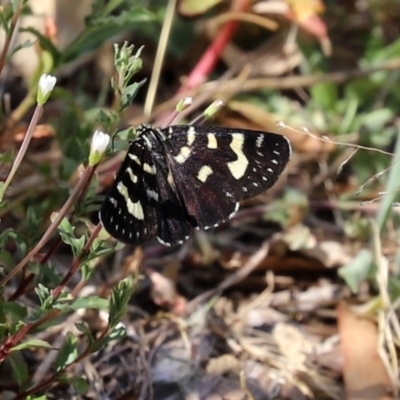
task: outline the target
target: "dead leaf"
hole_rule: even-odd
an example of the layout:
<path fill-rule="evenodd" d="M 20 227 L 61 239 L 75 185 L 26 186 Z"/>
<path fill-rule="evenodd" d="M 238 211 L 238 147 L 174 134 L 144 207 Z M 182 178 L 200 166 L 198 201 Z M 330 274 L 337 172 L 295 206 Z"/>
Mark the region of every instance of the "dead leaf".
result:
<path fill-rule="evenodd" d="M 341 350 L 344 362 L 344 370 L 343 372 L 347 395 L 346 400 L 387 400 L 392 399 L 391 393 L 391 384 L 383 363 L 378 352 L 378 330 L 375 323 L 352 313 L 346 305 L 342 302 L 337 309 L 338 317 L 338 324 L 341 343 Z"/>

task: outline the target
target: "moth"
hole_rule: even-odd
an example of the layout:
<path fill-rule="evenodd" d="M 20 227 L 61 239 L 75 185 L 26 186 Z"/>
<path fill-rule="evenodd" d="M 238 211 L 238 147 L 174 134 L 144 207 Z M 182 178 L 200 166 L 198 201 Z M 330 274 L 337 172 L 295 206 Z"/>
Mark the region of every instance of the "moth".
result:
<path fill-rule="evenodd" d="M 182 243 L 189 238 L 192 229 L 209 229 L 232 217 L 238 210 L 240 201 L 253 197 L 269 188 L 275 183 L 287 164 L 291 154 L 290 142 L 283 136 L 275 133 L 232 128 L 182 125 L 163 128 L 156 128 L 146 125 L 140 125 L 136 130 L 136 137 L 130 144 L 125 158 L 116 176 L 114 183 L 101 207 L 99 215 L 102 225 L 109 234 L 118 240 L 127 244 L 139 245 L 156 237 L 162 244 L 169 246 Z"/>

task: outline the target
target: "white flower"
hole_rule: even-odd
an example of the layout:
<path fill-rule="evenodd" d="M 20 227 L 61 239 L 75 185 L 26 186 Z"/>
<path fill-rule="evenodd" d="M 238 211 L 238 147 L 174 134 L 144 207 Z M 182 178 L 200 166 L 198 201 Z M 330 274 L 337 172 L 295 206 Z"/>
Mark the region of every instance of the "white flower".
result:
<path fill-rule="evenodd" d="M 46 74 L 42 74 L 39 80 L 39 87 L 40 89 L 45 95 L 51 92 L 54 88 L 57 80 L 54 76 Z"/>
<path fill-rule="evenodd" d="M 193 104 L 193 98 L 191 97 L 187 97 L 183 99 L 183 105 L 187 107 Z"/>
<path fill-rule="evenodd" d="M 89 164 L 93 166 L 94 165 L 100 162 L 101 159 L 103 155 L 107 148 L 110 141 L 110 136 L 102 131 L 96 130 L 93 135 L 91 145 L 89 159 Z"/>
<path fill-rule="evenodd" d="M 102 131 L 96 130 L 94 133 L 92 140 L 91 147 L 91 152 L 97 151 L 101 153 L 104 153 L 110 141 L 110 136 Z"/>
<path fill-rule="evenodd" d="M 46 74 L 42 74 L 40 78 L 38 83 L 38 87 L 37 102 L 42 105 L 46 102 L 55 86 L 57 80 L 54 76 Z"/>

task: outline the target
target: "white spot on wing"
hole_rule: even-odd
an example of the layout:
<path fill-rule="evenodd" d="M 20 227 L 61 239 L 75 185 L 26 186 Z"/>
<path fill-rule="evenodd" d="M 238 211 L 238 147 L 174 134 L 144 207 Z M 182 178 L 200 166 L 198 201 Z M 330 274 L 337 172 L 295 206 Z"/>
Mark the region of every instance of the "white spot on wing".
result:
<path fill-rule="evenodd" d="M 233 151 L 237 156 L 237 160 L 227 163 L 228 167 L 233 177 L 238 180 L 243 177 L 246 171 L 247 167 L 249 163 L 246 157 L 243 152 L 244 137 L 243 134 L 238 133 L 234 133 L 232 136 L 232 140 L 230 146 Z"/>
<path fill-rule="evenodd" d="M 137 183 L 138 179 L 138 178 L 133 172 L 131 168 L 130 167 L 125 171 L 127 171 L 130 177 L 131 181 L 134 181 L 132 182 Z"/>
<path fill-rule="evenodd" d="M 205 165 L 201 167 L 198 173 L 197 177 L 201 182 L 205 183 L 210 175 L 214 172 L 213 171 L 211 167 L 207 165 Z"/>
<path fill-rule="evenodd" d="M 161 239 L 161 238 L 157 236 L 157 240 L 163 245 L 169 247 L 171 246 L 171 243 L 166 242 Z"/>
<path fill-rule="evenodd" d="M 274 164 L 278 164 L 278 161 L 274 159 L 273 159 L 270 161 Z"/>
<path fill-rule="evenodd" d="M 132 202 L 132 200 L 130 199 L 128 190 L 126 186 L 121 182 L 120 181 L 117 185 L 117 189 L 119 192 L 124 198 L 125 199 L 128 212 L 136 218 L 140 220 L 144 220 L 144 214 L 142 206 L 140 202 L 141 201 L 136 202 Z"/>
<path fill-rule="evenodd" d="M 208 133 L 207 136 L 208 141 L 207 146 L 210 149 L 217 149 L 218 147 L 218 143 L 215 134 L 211 133 Z"/>
<path fill-rule="evenodd" d="M 159 201 L 159 197 L 158 193 L 150 189 L 147 189 L 146 192 L 148 197 L 154 199 L 155 201 Z"/>
<path fill-rule="evenodd" d="M 151 141 L 145 136 L 143 136 L 144 139 L 149 150 L 150 148 L 151 150 L 152 146 Z"/>
<path fill-rule="evenodd" d="M 155 166 L 152 166 L 146 163 L 144 163 L 143 166 L 143 170 L 148 173 L 154 175 L 156 174 L 156 170 Z"/>
<path fill-rule="evenodd" d="M 196 132 L 194 128 L 192 127 L 191 126 L 188 130 L 187 139 L 187 145 L 190 146 L 192 145 L 195 140 L 196 136 Z"/>
<path fill-rule="evenodd" d="M 118 204 L 117 200 L 115 198 L 111 197 L 109 197 L 109 202 L 111 203 L 116 207 Z"/>
<path fill-rule="evenodd" d="M 140 161 L 138 157 L 134 154 L 128 153 L 128 157 L 139 165 L 140 165 Z"/>
<path fill-rule="evenodd" d="M 240 205 L 239 202 L 236 202 L 235 204 L 235 208 L 233 212 L 230 214 L 228 218 L 230 219 L 236 214 L 238 210 Z"/>
<path fill-rule="evenodd" d="M 260 136 L 259 134 L 256 140 L 256 147 L 259 148 L 261 147 L 264 140 L 264 134 L 260 134 Z"/>
<path fill-rule="evenodd" d="M 181 164 L 182 164 L 188 159 L 189 155 L 190 157 L 191 149 L 188 147 L 185 146 L 181 148 L 180 153 L 176 156 L 174 157 L 177 162 Z"/>

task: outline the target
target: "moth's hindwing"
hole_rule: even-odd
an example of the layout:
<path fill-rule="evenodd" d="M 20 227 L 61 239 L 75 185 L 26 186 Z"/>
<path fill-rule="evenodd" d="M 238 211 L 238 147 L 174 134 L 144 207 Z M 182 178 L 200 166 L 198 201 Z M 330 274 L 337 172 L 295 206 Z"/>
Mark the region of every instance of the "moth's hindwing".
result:
<path fill-rule="evenodd" d="M 220 222 L 229 218 L 237 211 L 239 201 L 257 195 L 272 186 L 276 181 L 289 160 L 291 152 L 290 144 L 286 138 L 278 134 L 255 131 L 213 127 L 195 127 L 173 126 L 164 130 L 168 164 L 173 174 L 177 189 L 183 199 L 188 212 L 196 221 L 197 226 L 203 229 L 214 226 Z"/>
<path fill-rule="evenodd" d="M 175 188 L 174 183 L 169 181 L 168 174 L 168 169 L 165 163 L 162 167 L 157 168 L 157 180 L 159 199 L 156 210 L 157 222 L 157 239 L 163 244 L 169 246 L 175 244 L 181 244 L 183 241 L 188 239 L 191 231 L 190 219 Z"/>

